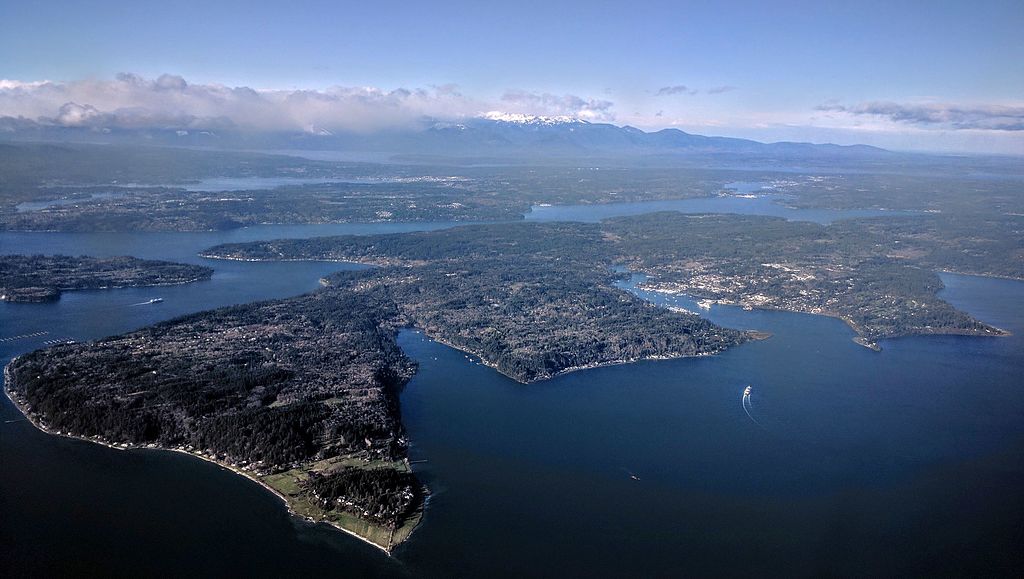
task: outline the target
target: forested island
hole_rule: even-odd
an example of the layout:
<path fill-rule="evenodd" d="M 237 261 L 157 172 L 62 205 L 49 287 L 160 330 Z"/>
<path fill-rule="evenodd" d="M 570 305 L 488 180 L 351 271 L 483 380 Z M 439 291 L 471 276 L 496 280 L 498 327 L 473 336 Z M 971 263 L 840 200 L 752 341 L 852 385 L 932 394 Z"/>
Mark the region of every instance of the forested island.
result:
<path fill-rule="evenodd" d="M 171 285 L 187 283 L 210 278 L 214 270 L 209 267 L 156 260 L 146 260 L 130 257 L 97 258 L 85 256 L 43 255 L 2 255 L 0 259 L 0 300 L 11 302 L 41 302 L 58 300 L 62 291 Z"/>

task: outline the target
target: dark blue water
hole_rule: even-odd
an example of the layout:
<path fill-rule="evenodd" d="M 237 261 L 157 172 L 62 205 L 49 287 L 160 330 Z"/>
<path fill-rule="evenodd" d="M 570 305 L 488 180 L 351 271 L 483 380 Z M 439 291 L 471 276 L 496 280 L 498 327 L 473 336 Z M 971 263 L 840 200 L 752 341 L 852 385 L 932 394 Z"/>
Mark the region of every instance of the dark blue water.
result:
<path fill-rule="evenodd" d="M 784 205 L 785 197 L 773 192 L 766 183 L 754 182 L 737 182 L 726 184 L 726 188 L 734 190 L 738 195 L 687 199 L 622 203 L 533 206 L 525 216 L 527 221 L 567 221 L 596 222 L 613 217 L 628 216 L 661 211 L 676 211 L 684 213 L 722 213 L 775 216 L 795 221 L 808 221 L 827 224 L 837 220 L 861 217 L 905 215 L 919 215 L 913 212 L 866 209 L 847 210 L 790 208 Z"/>
<path fill-rule="evenodd" d="M 851 331 L 841 321 L 816 316 L 714 307 L 708 317 L 723 325 L 772 331 L 772 339 L 739 347 L 717 357 L 641 363 L 571 374 L 542 384 L 522 387 L 416 334 L 403 335 L 402 346 L 423 364 L 403 398 L 405 421 L 414 442 L 413 457 L 430 460 L 420 471 L 436 491 L 425 524 L 399 557 L 411 566 L 442 574 L 452 567 L 470 574 L 660 575 L 798 575 L 1010 572 L 1021 559 L 1014 543 L 1022 538 L 1024 465 L 1024 400 L 1021 395 L 1024 350 L 1020 338 L 925 337 L 883 341 L 881 354 L 853 344 Z M 987 321 L 1021 334 L 1024 329 L 1023 283 L 946 275 L 946 298 Z M 753 384 L 752 421 L 740 405 L 745 385 Z M 686 298 L 668 298 L 677 305 L 697 310 Z"/>
<path fill-rule="evenodd" d="M 639 363 L 571 374 L 525 387 L 411 331 L 400 335 L 402 348 L 420 362 L 420 371 L 403 392 L 402 407 L 419 472 L 433 492 L 423 525 L 392 559 L 346 535 L 290 518 L 277 499 L 248 481 L 191 457 L 155 451 L 119 451 L 38 433 L 3 399 L 0 429 L 0 574 L 276 576 L 301 574 L 447 576 L 585 575 L 589 576 L 959 574 L 1010 574 L 1022 564 L 1024 458 L 1024 283 L 962 276 L 945 276 L 944 298 L 988 322 L 1015 332 L 1010 338 L 920 337 L 883 341 L 880 354 L 857 346 L 843 322 L 823 317 L 715 306 L 705 315 L 726 326 L 770 331 L 772 339 L 745 345 L 715 357 Z M 0 304 L 0 337 L 49 330 L 48 336 L 0 343 L 0 362 L 51 337 L 92 338 L 130 329 L 180 313 L 311 290 L 320 276 L 345 264 L 211 262 L 217 272 L 212 281 L 178 287 L 67 293 L 53 305 Z M 189 255 L 210 244 L 237 239 L 323 234 L 322 228 L 272 228 L 228 233 L 100 235 L 2 234 L 2 251 L 136 255 L 202 261 Z M 743 410 L 741 395 L 752 384 L 751 416 Z M 151 297 L 165 297 L 161 305 L 130 306 Z M 695 310 L 685 299 L 649 296 Z"/>

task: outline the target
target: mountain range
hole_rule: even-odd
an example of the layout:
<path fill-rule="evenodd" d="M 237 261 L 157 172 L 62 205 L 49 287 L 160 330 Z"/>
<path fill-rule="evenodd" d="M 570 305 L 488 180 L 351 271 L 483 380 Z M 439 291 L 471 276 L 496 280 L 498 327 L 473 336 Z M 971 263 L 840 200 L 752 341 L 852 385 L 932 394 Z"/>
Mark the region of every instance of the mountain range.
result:
<path fill-rule="evenodd" d="M 0 117 L 0 140 L 25 141 L 99 142 L 121 144 L 144 144 L 235 149 L 310 150 L 377 153 L 411 156 L 500 158 L 523 159 L 539 157 L 558 158 L 727 155 L 732 154 L 795 158 L 841 157 L 846 158 L 874 157 L 887 154 L 887 150 L 865 145 L 842 145 L 793 142 L 764 143 L 747 139 L 698 135 L 671 128 L 648 132 L 635 127 L 593 122 L 566 116 L 547 117 L 512 113 L 492 112 L 476 117 L 451 121 L 424 119 L 414 128 L 383 131 L 371 134 L 339 133 L 313 126 L 304 131 L 255 133 L 226 126 L 213 130 L 195 130 L 172 127 L 123 128 L 107 126 L 66 126 L 43 123 L 23 118 Z"/>

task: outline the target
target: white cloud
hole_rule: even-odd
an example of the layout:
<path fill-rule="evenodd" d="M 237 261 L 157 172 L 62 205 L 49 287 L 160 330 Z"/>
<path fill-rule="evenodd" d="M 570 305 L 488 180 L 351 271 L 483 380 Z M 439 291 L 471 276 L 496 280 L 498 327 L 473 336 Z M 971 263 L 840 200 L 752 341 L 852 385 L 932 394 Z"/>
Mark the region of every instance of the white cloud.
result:
<path fill-rule="evenodd" d="M 828 103 L 818 106 L 818 111 L 840 113 L 854 117 L 861 116 L 885 119 L 894 123 L 945 129 L 962 130 L 970 129 L 1004 131 L 1024 131 L 1024 106 L 1016 105 L 978 105 L 943 103 L 900 103 L 884 101 L 875 101 L 849 106 L 836 103 Z"/>
<path fill-rule="evenodd" d="M 685 85 L 672 85 L 670 86 L 665 86 L 660 88 L 655 92 L 655 96 L 669 96 L 682 94 L 695 95 L 699 91 L 690 88 Z"/>
<path fill-rule="evenodd" d="M 607 122 L 616 119 L 613 111 L 614 103 L 610 101 L 597 99 L 588 99 L 569 94 L 565 95 L 556 95 L 548 93 L 539 93 L 518 90 L 506 92 L 502 97 L 502 105 L 506 112 L 555 117 L 564 116 L 578 118 L 583 120 Z"/>
<path fill-rule="evenodd" d="M 96 108 L 89 105 L 79 105 L 76 103 L 70 102 L 63 105 L 60 109 L 56 118 L 57 123 L 66 126 L 86 126 L 104 116 Z"/>
<path fill-rule="evenodd" d="M 264 90 L 215 84 L 192 84 L 179 76 L 166 74 L 152 80 L 124 72 L 113 79 L 91 79 L 68 82 L 0 80 L 0 117 L 18 117 L 53 125 L 104 128 L 218 129 L 231 126 L 253 131 L 344 131 L 365 132 L 411 126 L 425 118 L 456 119 L 474 116 L 498 108 L 536 115 L 569 115 L 591 120 L 611 120 L 612 102 L 569 95 L 538 94 L 519 91 L 510 91 L 497 103 L 477 100 L 463 95 L 455 85 L 441 85 L 424 88 L 386 90 L 375 87 L 333 87 L 323 90 Z"/>

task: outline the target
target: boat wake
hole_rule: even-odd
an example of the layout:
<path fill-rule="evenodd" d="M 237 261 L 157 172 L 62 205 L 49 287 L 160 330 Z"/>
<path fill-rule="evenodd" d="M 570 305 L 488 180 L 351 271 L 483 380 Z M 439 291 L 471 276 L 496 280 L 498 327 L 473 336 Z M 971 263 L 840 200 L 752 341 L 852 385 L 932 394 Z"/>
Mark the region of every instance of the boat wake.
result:
<path fill-rule="evenodd" d="M 133 304 L 130 304 L 130 308 L 131 307 L 161 303 L 164 301 L 163 298 L 154 298 L 147 301 Z"/>
<path fill-rule="evenodd" d="M 749 386 L 747 386 L 743 393 L 742 400 L 741 402 L 744 410 L 748 417 L 752 421 L 759 426 L 764 427 L 756 418 L 754 418 L 751 412 L 752 407 L 751 396 L 751 392 L 752 388 Z"/>
<path fill-rule="evenodd" d="M 50 332 L 46 331 L 41 331 L 37 332 L 0 338 L 0 343 L 4 343 L 18 340 L 36 337 L 46 335 Z"/>

